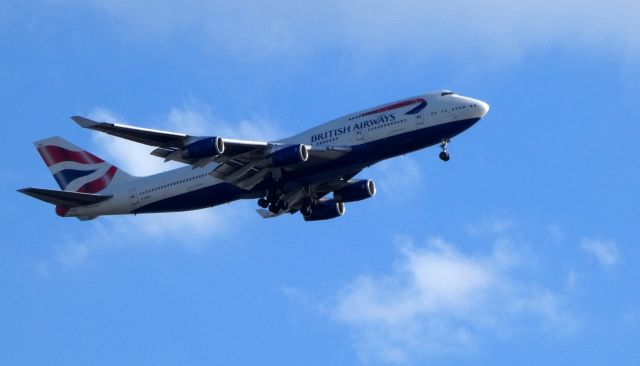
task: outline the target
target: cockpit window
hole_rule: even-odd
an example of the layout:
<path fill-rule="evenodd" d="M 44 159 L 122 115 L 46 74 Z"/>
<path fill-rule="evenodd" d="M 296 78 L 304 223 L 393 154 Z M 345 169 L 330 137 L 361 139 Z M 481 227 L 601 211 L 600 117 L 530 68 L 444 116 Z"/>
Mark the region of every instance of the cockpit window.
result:
<path fill-rule="evenodd" d="M 441 95 L 441 96 L 452 95 L 455 93 L 450 91 L 444 91 L 446 92 L 442 92 Z"/>

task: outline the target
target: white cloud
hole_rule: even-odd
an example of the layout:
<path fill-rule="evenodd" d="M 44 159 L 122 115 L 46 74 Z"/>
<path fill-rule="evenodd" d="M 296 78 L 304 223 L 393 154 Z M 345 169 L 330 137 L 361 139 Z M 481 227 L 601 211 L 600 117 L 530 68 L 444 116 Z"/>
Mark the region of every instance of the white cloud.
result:
<path fill-rule="evenodd" d="M 420 187 L 424 184 L 424 180 L 422 170 L 416 160 L 407 156 L 403 156 L 383 161 L 375 165 L 366 173 L 375 181 L 377 188 L 389 198 L 395 201 L 400 201 L 412 198 L 412 193 L 416 194 L 420 192 Z"/>
<path fill-rule="evenodd" d="M 254 214 L 253 209 L 248 203 L 234 203 L 200 210 L 181 212 L 153 214 L 144 214 L 129 218 L 123 224 L 121 218 L 109 217 L 109 222 L 120 231 L 121 236 L 126 237 L 134 231 L 153 242 L 176 243 L 196 253 L 206 249 L 212 242 L 213 238 L 224 238 L 240 227 L 244 221 Z M 218 239 L 217 243 L 223 242 Z"/>
<path fill-rule="evenodd" d="M 505 248 L 497 245 L 491 254 L 483 255 L 469 255 L 461 252 L 452 245 L 439 238 L 432 238 L 425 246 L 417 247 L 412 244 L 405 246 L 400 259 L 390 274 L 381 277 L 363 273 L 340 291 L 331 312 L 334 319 L 350 328 L 353 332 L 357 349 L 364 359 L 377 359 L 388 362 L 402 363 L 433 354 L 473 350 L 479 346 L 481 336 L 485 334 L 503 335 L 518 332 L 569 332 L 576 324 L 572 316 L 563 308 L 561 296 L 534 283 L 518 279 L 516 273 L 518 260 L 504 260 L 518 257 L 512 253 L 501 253 Z"/>
<path fill-rule="evenodd" d="M 114 18 L 119 25 L 124 24 L 129 38 L 132 29 L 139 35 L 155 37 L 183 32 L 202 38 L 201 43 L 219 51 L 221 48 L 241 58 L 257 59 L 269 57 L 287 61 L 335 47 L 343 48 L 353 53 L 384 54 L 410 51 L 411 58 L 450 57 L 461 53 L 474 55 L 471 62 L 477 63 L 486 56 L 499 64 L 520 58 L 533 50 L 558 45 L 579 49 L 617 51 L 636 59 L 640 47 L 638 14 L 640 10 L 640 3 L 634 0 L 526 1 L 487 0 L 480 3 L 472 0 L 443 1 L 400 0 L 392 3 L 380 0 L 366 1 L 362 0 L 313 2 L 254 1 L 232 2 L 196 0 L 186 0 L 179 4 L 169 1 L 142 1 L 94 0 L 88 3 Z"/>
<path fill-rule="evenodd" d="M 57 258 L 63 265 L 71 267 L 75 267 L 85 262 L 89 256 L 90 252 L 89 244 L 85 243 L 72 243 L 57 248 Z"/>
<path fill-rule="evenodd" d="M 55 259 L 58 263 L 67 268 L 77 269 L 86 266 L 97 252 L 111 248 L 120 243 L 126 246 L 127 240 L 140 239 L 130 232 L 128 237 L 123 237 L 118 234 L 119 227 L 109 225 L 102 221 L 94 221 L 85 225 L 83 232 L 73 236 L 66 236 L 61 244 L 56 245 L 54 249 L 56 253 Z M 51 265 L 47 263 L 47 267 L 51 269 Z"/>
<path fill-rule="evenodd" d="M 514 228 L 515 224 L 514 220 L 505 214 L 495 215 L 495 214 L 487 217 L 482 221 L 478 223 L 468 225 L 467 230 L 470 234 L 475 235 L 491 234 L 500 235 L 504 234 L 508 231 Z"/>
<path fill-rule="evenodd" d="M 101 217 L 93 221 L 86 223 L 83 233 L 76 238 L 67 238 L 60 244 L 55 247 L 55 258 L 58 263 L 67 268 L 83 268 L 101 253 L 128 247 L 141 246 L 153 247 L 158 246 L 172 246 L 176 245 L 196 254 L 206 250 L 212 245 L 220 245 L 252 215 L 255 214 L 249 202 L 239 202 L 228 205 L 223 205 L 212 208 L 183 212 Z M 51 266 L 47 263 L 47 271 Z"/>
<path fill-rule="evenodd" d="M 590 256 L 598 261 L 602 265 L 606 267 L 612 267 L 619 263 L 619 254 L 616 243 L 612 240 L 590 239 L 583 239 L 582 241 L 581 248 Z"/>
<path fill-rule="evenodd" d="M 149 146 L 102 133 L 98 132 L 94 132 L 92 137 L 94 143 L 98 146 L 98 150 L 96 154 L 111 162 L 115 165 L 133 175 L 144 176 L 158 173 L 164 171 L 174 169 L 180 166 L 178 163 L 172 162 L 164 163 L 163 159 L 149 155 L 154 148 Z M 96 107 L 88 114 L 88 118 L 102 122 L 111 122 L 126 123 L 125 120 L 109 110 L 101 107 Z"/>
<path fill-rule="evenodd" d="M 194 135 L 216 135 L 224 138 L 269 141 L 285 137 L 284 134 L 274 122 L 262 117 L 258 117 L 253 120 L 243 120 L 233 123 L 227 122 L 215 117 L 210 107 L 197 102 L 191 102 L 184 105 L 180 108 L 172 108 L 167 117 L 167 128 L 178 131 Z"/>

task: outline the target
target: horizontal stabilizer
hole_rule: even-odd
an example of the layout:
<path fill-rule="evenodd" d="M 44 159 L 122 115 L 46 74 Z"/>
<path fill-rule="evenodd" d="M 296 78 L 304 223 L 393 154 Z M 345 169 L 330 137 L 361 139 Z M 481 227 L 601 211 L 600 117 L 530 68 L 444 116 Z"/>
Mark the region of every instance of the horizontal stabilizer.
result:
<path fill-rule="evenodd" d="M 35 188 L 24 188 L 17 191 L 51 204 L 68 208 L 71 208 L 96 204 L 104 201 L 112 197 L 111 195 L 105 195 L 73 192 L 69 191 L 63 191 Z"/>

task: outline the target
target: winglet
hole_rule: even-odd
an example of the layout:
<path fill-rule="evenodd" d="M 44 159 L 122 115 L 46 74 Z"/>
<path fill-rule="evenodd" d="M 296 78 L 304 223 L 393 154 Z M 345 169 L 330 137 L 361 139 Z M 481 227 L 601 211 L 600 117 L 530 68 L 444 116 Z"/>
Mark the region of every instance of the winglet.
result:
<path fill-rule="evenodd" d="M 90 128 L 100 124 L 97 122 L 81 116 L 72 116 L 71 119 L 79 125 L 84 128 Z"/>

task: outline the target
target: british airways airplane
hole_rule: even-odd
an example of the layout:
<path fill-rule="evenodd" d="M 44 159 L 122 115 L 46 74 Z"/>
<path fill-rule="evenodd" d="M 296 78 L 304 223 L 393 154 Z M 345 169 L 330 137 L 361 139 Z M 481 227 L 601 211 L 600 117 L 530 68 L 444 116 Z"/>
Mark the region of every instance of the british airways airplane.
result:
<path fill-rule="evenodd" d="M 490 108 L 486 102 L 442 90 L 367 109 L 333 120 L 290 137 L 275 141 L 248 141 L 212 136 L 196 136 L 105 122 L 96 122 L 78 115 L 71 118 L 82 127 L 155 147 L 150 155 L 187 164 L 181 168 L 145 177 L 134 177 L 110 163 L 58 137 L 52 137 L 33 143 L 62 190 L 27 188 L 18 191 L 56 206 L 58 216 L 90 220 L 102 215 L 132 214 L 183 211 L 207 208 L 240 199 L 257 199 L 258 213 L 264 218 L 299 212 L 308 221 L 332 219 L 345 214 L 345 203 L 362 200 L 376 195 L 375 183 L 368 179 L 353 179 L 363 169 L 383 160 L 438 144 L 441 149 L 439 156 L 444 162 L 449 160 L 448 145 L 450 139 L 468 129 L 485 116 Z"/>

